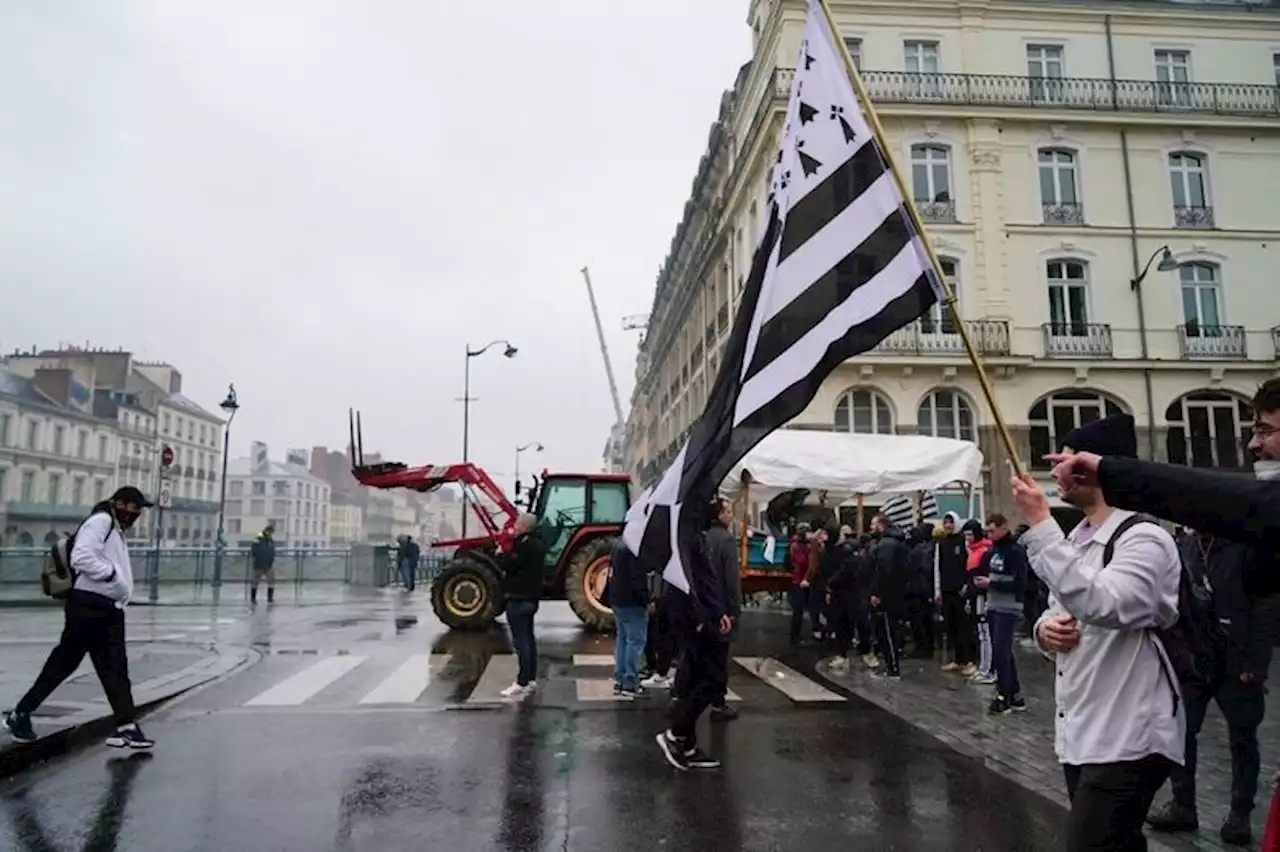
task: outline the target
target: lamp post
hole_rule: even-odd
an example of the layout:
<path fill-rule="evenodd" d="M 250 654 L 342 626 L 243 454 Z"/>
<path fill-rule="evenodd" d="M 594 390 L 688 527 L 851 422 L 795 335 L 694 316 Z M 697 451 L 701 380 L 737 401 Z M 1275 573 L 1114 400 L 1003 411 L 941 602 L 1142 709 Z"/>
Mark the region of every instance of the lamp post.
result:
<path fill-rule="evenodd" d="M 516 484 L 516 489 L 518 490 L 520 462 L 520 455 L 524 452 L 531 449 L 536 452 L 543 452 L 544 446 L 538 442 L 532 442 L 517 447 L 515 453 L 514 480 Z"/>
<path fill-rule="evenodd" d="M 223 453 L 217 535 L 215 543 L 215 558 L 212 585 L 216 590 L 220 587 L 222 578 L 223 556 L 225 547 L 224 536 L 225 508 L 227 485 L 227 474 L 229 454 L 229 437 L 231 425 L 235 415 L 239 408 L 238 398 L 233 385 L 229 385 L 228 394 L 219 407 L 229 415 L 224 430 Z"/>
<path fill-rule="evenodd" d="M 1153 264 L 1159 257 L 1158 272 L 1168 272 L 1177 269 L 1182 265 L 1172 256 L 1169 245 L 1164 245 L 1156 250 L 1139 273 L 1130 282 L 1131 291 L 1135 297 L 1138 315 L 1141 358 L 1146 362 L 1149 358 L 1149 346 L 1147 336 L 1147 327 L 1143 294 L 1141 287 Z M 1147 424 L 1146 427 L 1148 450 L 1154 457 L 1156 440 L 1155 414 L 1151 370 L 1149 366 L 1143 369 L 1144 391 Z M 1132 261 L 1136 270 L 1138 256 L 1135 236 L 1131 241 Z M 1132 194 L 1130 194 L 1130 208 L 1132 217 Z"/>
<path fill-rule="evenodd" d="M 463 464 L 469 462 L 469 406 L 471 401 L 470 392 L 470 363 L 472 359 L 481 355 L 494 346 L 501 344 L 505 347 L 503 353 L 507 359 L 514 358 L 518 351 L 508 340 L 495 340 L 474 351 L 468 343 L 466 347 L 466 355 L 464 367 L 464 395 L 462 400 L 464 408 L 463 443 Z M 467 531 L 468 500 L 465 488 L 463 494 L 461 528 L 461 537 L 465 539 Z"/>
<path fill-rule="evenodd" d="M 1177 270 L 1182 265 L 1172 256 L 1169 246 L 1165 245 L 1156 250 L 1138 275 L 1130 281 L 1132 291 L 1137 291 L 1149 272 L 1153 263 L 1159 258 L 1159 263 L 1156 268 L 1159 272 L 1167 272 Z"/>

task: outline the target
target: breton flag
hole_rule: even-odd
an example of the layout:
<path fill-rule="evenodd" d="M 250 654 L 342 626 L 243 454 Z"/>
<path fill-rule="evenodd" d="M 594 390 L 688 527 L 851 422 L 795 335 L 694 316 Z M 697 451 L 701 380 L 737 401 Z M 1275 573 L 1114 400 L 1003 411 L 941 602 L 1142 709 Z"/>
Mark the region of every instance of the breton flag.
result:
<path fill-rule="evenodd" d="M 701 579 L 697 542 L 708 518 L 709 503 L 732 466 L 763 438 L 801 413 L 832 370 L 850 357 L 870 349 L 895 330 L 921 317 L 946 291 L 933 268 L 887 160 L 864 115 L 820 0 L 810 0 L 806 28 L 788 106 L 784 136 L 773 172 L 769 222 L 757 250 L 719 370 L 705 408 L 671 467 L 629 511 L 623 539 L 644 564 L 662 569 L 665 580 L 697 599 Z"/>
<path fill-rule="evenodd" d="M 915 525 L 916 510 L 915 499 L 906 495 L 897 495 L 885 503 L 879 511 L 885 515 L 893 525 L 906 532 Z M 939 509 L 936 498 L 932 492 L 925 491 L 921 500 L 920 511 L 921 522 L 938 522 L 940 518 Z"/>

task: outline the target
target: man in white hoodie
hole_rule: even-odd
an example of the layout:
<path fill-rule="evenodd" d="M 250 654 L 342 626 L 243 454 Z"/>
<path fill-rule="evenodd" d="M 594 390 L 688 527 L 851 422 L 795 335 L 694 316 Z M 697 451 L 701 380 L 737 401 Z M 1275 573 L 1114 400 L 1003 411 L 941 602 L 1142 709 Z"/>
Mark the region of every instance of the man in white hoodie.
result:
<path fill-rule="evenodd" d="M 1050 608 L 1036 621 L 1036 644 L 1055 662 L 1056 750 L 1062 763 L 1071 804 L 1066 846 L 1067 851 L 1110 850 L 1140 852 L 1148 847 L 1141 831 L 1153 798 L 1173 768 L 1184 763 L 1185 717 L 1176 677 L 1156 631 L 1173 625 L 1177 619 L 1181 561 L 1172 537 L 1162 527 L 1107 504 L 1099 488 L 1059 479 L 1062 498 L 1083 511 L 1087 518 L 1066 538 L 1051 515 L 1046 495 L 1030 477 L 1012 479 L 1015 501 L 1031 526 L 1022 538 L 1032 567 L 1050 591 Z M 1064 437 L 1064 452 L 1083 451 L 1136 458 L 1136 438 L 1131 416 L 1121 415 L 1089 423 Z"/>
<path fill-rule="evenodd" d="M 136 723 L 126 652 L 124 611 L 133 592 L 133 580 L 125 533 L 137 520 L 143 509 L 152 505 L 139 489 L 129 486 L 118 489 L 109 500 L 99 504 L 77 530 L 70 556 L 70 567 L 75 579 L 66 600 L 64 629 L 58 645 L 54 648 L 31 689 L 2 720 L 14 739 L 31 742 L 37 738 L 29 716 L 74 672 L 88 653 L 115 716 L 116 730 L 105 742 L 109 747 L 147 749 L 154 745 Z"/>

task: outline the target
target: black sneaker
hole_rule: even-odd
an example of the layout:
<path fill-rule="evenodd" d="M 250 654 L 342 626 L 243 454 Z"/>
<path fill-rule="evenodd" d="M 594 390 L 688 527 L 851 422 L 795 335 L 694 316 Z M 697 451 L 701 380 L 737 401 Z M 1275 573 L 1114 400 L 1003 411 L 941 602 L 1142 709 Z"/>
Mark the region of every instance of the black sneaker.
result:
<path fill-rule="evenodd" d="M 633 691 L 626 690 L 619 684 L 615 684 L 613 688 L 613 695 L 615 699 L 626 700 L 633 700 L 637 697 Z"/>
<path fill-rule="evenodd" d="M 738 718 L 739 712 L 734 708 L 726 703 L 718 706 L 713 705 L 710 712 L 710 716 L 713 721 L 731 721 Z"/>
<path fill-rule="evenodd" d="M 1220 828 L 1220 836 L 1225 843 L 1233 845 L 1248 845 L 1252 840 L 1249 814 L 1241 811 L 1232 810 Z"/>
<path fill-rule="evenodd" d="M 1026 701 L 1019 695 L 1015 695 L 1009 702 L 1010 709 L 1014 712 L 1024 712 L 1028 709 Z"/>
<path fill-rule="evenodd" d="M 39 739 L 33 728 L 28 714 L 13 712 L 4 713 L 3 724 L 13 738 L 22 742 L 32 742 Z"/>
<path fill-rule="evenodd" d="M 991 702 L 988 707 L 987 712 L 989 715 L 996 716 L 1006 715 L 1012 712 L 1012 707 L 1010 701 L 1002 696 L 997 695 Z"/>
<path fill-rule="evenodd" d="M 1148 825 L 1156 832 L 1186 832 L 1198 830 L 1198 817 L 1195 808 L 1182 807 L 1171 800 L 1161 808 L 1150 813 L 1146 820 Z"/>
<path fill-rule="evenodd" d="M 683 758 L 690 768 L 699 769 L 715 769 L 720 768 L 721 762 L 708 755 L 699 748 L 696 747 L 683 753 Z"/>
<path fill-rule="evenodd" d="M 682 746 L 681 742 L 668 731 L 664 731 L 656 736 L 656 740 L 665 758 L 672 767 L 681 771 L 687 771 L 690 767 L 686 751 Z"/>
<path fill-rule="evenodd" d="M 135 723 L 117 728 L 116 732 L 107 738 L 105 745 L 115 748 L 150 749 L 155 745 L 154 741 L 144 735 L 140 727 Z"/>

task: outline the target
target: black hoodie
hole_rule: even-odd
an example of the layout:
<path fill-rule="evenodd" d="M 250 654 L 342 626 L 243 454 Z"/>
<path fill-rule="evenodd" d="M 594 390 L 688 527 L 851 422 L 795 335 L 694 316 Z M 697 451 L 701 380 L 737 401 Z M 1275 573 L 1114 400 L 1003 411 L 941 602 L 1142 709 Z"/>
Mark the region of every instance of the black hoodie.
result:
<path fill-rule="evenodd" d="M 908 582 L 908 561 L 909 549 L 901 532 L 894 527 L 874 538 L 871 547 L 871 596 L 880 599 L 879 608 L 891 612 L 901 611 L 905 606 L 905 599 Z"/>
<path fill-rule="evenodd" d="M 939 589 L 942 594 L 951 593 L 958 594 L 964 587 L 968 581 L 966 566 L 968 555 L 963 533 L 958 529 L 958 519 L 956 530 L 935 542 Z"/>

